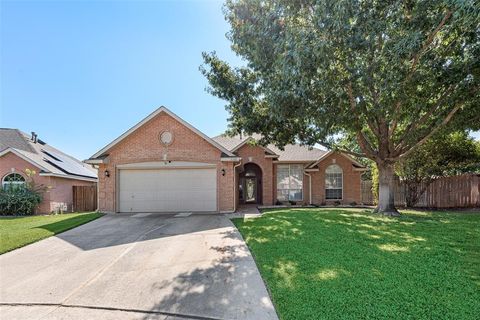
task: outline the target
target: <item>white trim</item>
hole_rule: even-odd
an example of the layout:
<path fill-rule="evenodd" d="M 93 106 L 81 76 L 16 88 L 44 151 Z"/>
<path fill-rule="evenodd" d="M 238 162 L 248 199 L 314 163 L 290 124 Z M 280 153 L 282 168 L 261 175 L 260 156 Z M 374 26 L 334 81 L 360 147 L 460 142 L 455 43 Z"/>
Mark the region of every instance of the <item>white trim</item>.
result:
<path fill-rule="evenodd" d="M 82 176 L 78 176 L 66 175 L 51 173 L 39 173 L 39 176 L 46 176 L 62 178 L 67 179 L 77 180 L 93 182 L 98 182 L 98 178 L 90 178 Z"/>
<path fill-rule="evenodd" d="M 305 167 L 303 167 L 302 178 L 302 184 L 301 189 L 279 189 L 278 186 L 278 165 L 275 171 L 275 183 L 277 199 L 275 200 L 278 200 L 278 194 L 278 190 L 301 190 L 302 196 L 303 197 L 299 200 L 289 200 L 291 199 L 283 200 L 279 200 L 280 201 L 296 201 L 294 202 L 304 201 L 304 179 L 305 171 L 304 173 Z M 280 165 L 288 166 L 289 170 L 289 177 L 291 177 L 291 166 L 294 165 L 301 165 L 301 163 L 289 163 L 287 164 L 282 164 Z"/>
<path fill-rule="evenodd" d="M 311 174 L 310 174 L 305 171 L 304 174 L 309 177 L 309 205 L 313 204 L 312 203 L 312 178 Z"/>
<path fill-rule="evenodd" d="M 92 156 L 91 158 L 96 158 L 100 156 L 116 145 L 132 133 L 149 121 L 158 115 L 163 112 L 167 114 L 182 124 L 201 137 L 206 141 L 229 156 L 235 156 L 234 154 L 213 140 L 209 137 L 175 114 L 165 107 L 163 105 L 121 135 L 113 141 Z"/>
<path fill-rule="evenodd" d="M 265 158 L 277 158 L 280 156 L 278 155 L 265 155 Z"/>
<path fill-rule="evenodd" d="M 220 160 L 223 162 L 235 162 L 240 161 L 243 159 L 240 157 L 222 157 Z"/>
<path fill-rule="evenodd" d="M 337 201 L 342 200 L 343 202 L 344 196 L 344 172 L 343 168 L 339 165 L 335 163 L 333 163 L 329 165 L 325 168 L 324 176 L 325 178 L 324 185 L 325 183 L 325 201 Z M 327 188 L 326 186 L 327 172 L 326 172 L 329 167 L 332 167 L 330 166 L 335 166 L 339 168 L 341 170 L 342 178 L 342 185 L 341 192 L 342 190 L 341 198 L 331 199 L 327 199 L 326 192 Z M 338 188 L 330 188 L 333 190 L 338 190 Z"/>
<path fill-rule="evenodd" d="M 204 168 L 208 169 L 215 168 L 218 166 L 216 164 L 195 162 L 173 161 L 168 161 L 166 162 L 163 161 L 159 162 L 147 162 L 133 163 L 117 165 L 116 168 L 119 169 L 193 169 L 191 168 L 200 169 Z"/>
<path fill-rule="evenodd" d="M 322 161 L 332 154 L 336 153 L 348 159 L 355 164 L 361 167 L 364 167 L 364 165 L 360 163 L 348 155 L 342 152 L 336 151 L 330 150 L 332 151 L 329 151 L 323 155 L 315 162 L 311 165 L 308 167 L 310 168 L 314 167 L 320 163 Z"/>
<path fill-rule="evenodd" d="M 24 155 L 13 148 L 10 147 L 4 150 L 5 151 L 0 152 L 0 157 L 1 157 L 10 152 L 16 155 L 26 161 L 30 163 L 38 168 L 47 172 L 51 172 L 49 170 L 32 160 Z"/>
<path fill-rule="evenodd" d="M 249 137 L 243 141 L 232 149 L 231 152 L 235 152 L 236 151 L 242 147 L 248 142 L 254 140 L 252 141 L 256 141 L 253 137 Z M 260 145 L 256 145 L 258 146 L 265 150 L 265 151 L 269 152 L 278 157 L 278 155 L 267 147 Z"/>
<path fill-rule="evenodd" d="M 83 161 L 84 163 L 91 164 L 105 164 L 109 163 L 109 158 L 107 157 L 103 159 L 88 159 Z"/>
<path fill-rule="evenodd" d="M 3 176 L 1 180 L 1 189 L 5 189 L 5 185 L 7 184 L 20 185 L 25 185 L 26 183 L 26 179 L 22 173 L 15 170 L 16 171 L 10 172 L 8 173 Z M 11 175 L 18 175 L 24 180 L 22 181 L 19 180 L 15 181 L 5 181 L 6 178 Z"/>
<path fill-rule="evenodd" d="M 236 175 L 237 177 L 236 169 L 240 166 L 242 165 L 242 160 L 240 159 L 239 163 L 234 165 L 233 170 L 233 190 L 234 194 L 233 201 L 233 212 L 236 212 L 237 208 L 237 199 L 239 203 L 239 190 L 237 190 L 237 182 Z M 263 192 L 262 195 L 263 197 Z M 238 200 L 237 198 L 238 196 Z"/>
<path fill-rule="evenodd" d="M 317 168 L 314 168 L 310 169 L 305 169 L 306 172 L 317 172 L 320 170 Z"/>
<path fill-rule="evenodd" d="M 308 164 L 314 162 L 311 160 L 274 160 L 271 162 L 278 164 Z M 310 167 L 309 165 L 308 167 Z"/>

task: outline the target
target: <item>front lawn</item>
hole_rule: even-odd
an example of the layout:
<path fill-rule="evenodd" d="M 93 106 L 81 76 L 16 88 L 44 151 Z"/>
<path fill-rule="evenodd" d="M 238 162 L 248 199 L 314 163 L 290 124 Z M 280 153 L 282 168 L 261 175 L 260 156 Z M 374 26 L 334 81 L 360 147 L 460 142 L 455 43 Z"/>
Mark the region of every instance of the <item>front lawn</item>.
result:
<path fill-rule="evenodd" d="M 357 209 L 279 209 L 270 211 L 260 218 L 247 220 L 237 219 L 234 222 L 244 237 L 254 256 L 281 319 L 477 319 L 480 314 L 480 214 L 433 213 L 414 211 L 404 211 L 401 218 L 388 218 Z"/>
<path fill-rule="evenodd" d="M 75 213 L 71 214 L 67 214 L 43 216 L 6 217 L 0 218 L 0 254 L 4 253 L 62 232 L 71 229 L 100 217 L 103 214 L 97 213 Z"/>

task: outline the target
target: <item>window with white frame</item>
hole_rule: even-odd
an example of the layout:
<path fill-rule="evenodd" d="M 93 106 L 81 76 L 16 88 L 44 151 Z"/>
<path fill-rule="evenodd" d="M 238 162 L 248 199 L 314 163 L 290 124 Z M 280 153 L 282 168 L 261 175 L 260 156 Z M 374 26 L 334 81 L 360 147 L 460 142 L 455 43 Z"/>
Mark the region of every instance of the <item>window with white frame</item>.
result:
<path fill-rule="evenodd" d="M 21 175 L 17 173 L 10 173 L 3 177 L 2 182 L 2 188 L 5 190 L 9 190 L 25 186 L 25 178 Z"/>
<path fill-rule="evenodd" d="M 277 165 L 277 199 L 280 201 L 299 201 L 303 200 L 303 165 L 295 164 L 287 164 L 283 165 Z"/>
<path fill-rule="evenodd" d="M 341 200 L 343 197 L 343 171 L 340 166 L 336 164 L 332 164 L 326 168 L 325 175 L 325 198 L 328 200 Z"/>

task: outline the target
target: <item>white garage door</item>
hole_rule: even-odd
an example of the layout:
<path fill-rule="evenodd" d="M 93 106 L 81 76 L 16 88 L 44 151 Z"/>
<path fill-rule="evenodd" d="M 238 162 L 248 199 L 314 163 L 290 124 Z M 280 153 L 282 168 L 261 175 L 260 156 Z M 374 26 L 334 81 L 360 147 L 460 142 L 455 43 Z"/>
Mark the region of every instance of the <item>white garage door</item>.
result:
<path fill-rule="evenodd" d="M 204 168 L 200 169 L 123 169 L 119 171 L 119 212 L 168 212 L 191 211 L 216 211 L 217 204 L 216 197 L 216 168 Z"/>

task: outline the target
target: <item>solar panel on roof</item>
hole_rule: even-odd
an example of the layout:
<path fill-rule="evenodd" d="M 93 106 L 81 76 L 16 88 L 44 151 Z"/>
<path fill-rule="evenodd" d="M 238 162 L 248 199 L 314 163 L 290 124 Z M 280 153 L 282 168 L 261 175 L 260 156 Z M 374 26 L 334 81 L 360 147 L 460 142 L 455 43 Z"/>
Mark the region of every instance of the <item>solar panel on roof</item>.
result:
<path fill-rule="evenodd" d="M 80 163 L 73 159 L 69 157 L 59 153 L 52 150 L 41 150 L 48 156 L 47 160 L 52 164 L 56 166 L 62 170 L 70 174 L 79 175 L 83 176 L 96 177 L 89 169 L 85 167 Z"/>

